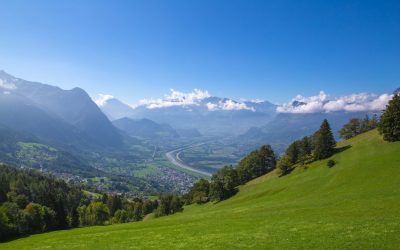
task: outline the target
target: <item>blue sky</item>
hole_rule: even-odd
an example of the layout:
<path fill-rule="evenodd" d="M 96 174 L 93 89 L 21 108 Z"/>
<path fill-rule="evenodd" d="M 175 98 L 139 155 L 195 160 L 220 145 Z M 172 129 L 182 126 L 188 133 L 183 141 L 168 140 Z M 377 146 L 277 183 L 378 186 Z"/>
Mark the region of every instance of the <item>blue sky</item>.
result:
<path fill-rule="evenodd" d="M 18 77 L 56 85 L 63 88 L 82 87 L 93 96 L 100 93 L 113 95 L 128 103 L 133 103 L 140 98 L 161 97 L 172 88 L 183 91 L 190 91 L 195 88 L 207 90 L 213 95 L 234 98 L 258 98 L 280 103 L 286 102 L 296 95 L 316 95 L 321 90 L 336 96 L 360 92 L 371 92 L 380 93 L 390 91 L 400 86 L 400 1 L 283 1 L 209 1 L 205 0 L 197 1 L 34 1 L 3 0 L 1 4 L 0 39 L 0 68 Z"/>

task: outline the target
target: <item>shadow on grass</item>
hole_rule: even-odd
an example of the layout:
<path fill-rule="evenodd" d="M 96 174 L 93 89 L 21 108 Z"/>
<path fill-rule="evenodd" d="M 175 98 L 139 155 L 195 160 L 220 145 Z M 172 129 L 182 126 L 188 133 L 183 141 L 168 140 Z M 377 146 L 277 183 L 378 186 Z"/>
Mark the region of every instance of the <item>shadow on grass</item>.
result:
<path fill-rule="evenodd" d="M 346 150 L 351 148 L 353 146 L 350 145 L 348 145 L 343 147 L 337 148 L 336 147 L 334 154 L 340 153 Z"/>
<path fill-rule="evenodd" d="M 31 236 L 41 234 L 52 232 L 61 231 L 66 231 L 79 228 L 83 228 L 81 227 L 74 227 L 70 228 L 66 228 L 60 229 L 48 230 L 48 231 L 32 233 L 28 234 L 24 234 L 11 236 L 3 240 L 2 238 L 0 241 L 0 243 L 5 243 L 20 239 L 31 237 Z M 1 250 L 1 246 L 0 248 Z"/>
<path fill-rule="evenodd" d="M 282 177 L 290 174 L 296 167 L 292 167 L 292 168 L 286 170 L 282 173 L 278 176 L 281 177 Z"/>

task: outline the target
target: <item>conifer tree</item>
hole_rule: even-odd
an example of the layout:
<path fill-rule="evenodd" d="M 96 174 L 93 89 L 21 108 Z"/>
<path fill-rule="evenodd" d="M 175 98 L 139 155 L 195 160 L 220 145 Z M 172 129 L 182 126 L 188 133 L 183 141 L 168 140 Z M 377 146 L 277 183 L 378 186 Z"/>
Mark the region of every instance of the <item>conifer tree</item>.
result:
<path fill-rule="evenodd" d="M 290 163 L 293 164 L 297 163 L 299 156 L 300 151 L 299 153 L 298 141 L 296 141 L 291 144 L 291 146 L 290 144 L 286 151 L 286 154 Z"/>
<path fill-rule="evenodd" d="M 386 107 L 386 109 L 383 113 L 380 119 L 379 125 L 378 126 L 378 130 L 383 136 L 384 140 L 393 142 L 394 141 L 399 141 L 400 139 L 400 95 L 398 94 L 393 97 L 393 98 Z"/>
<path fill-rule="evenodd" d="M 325 119 L 322 123 L 319 130 L 315 133 L 314 138 L 314 152 L 313 152 L 315 160 L 324 159 L 330 157 L 334 152 L 334 147 L 335 149 L 336 142 L 334 138 L 329 124 L 327 120 Z"/>

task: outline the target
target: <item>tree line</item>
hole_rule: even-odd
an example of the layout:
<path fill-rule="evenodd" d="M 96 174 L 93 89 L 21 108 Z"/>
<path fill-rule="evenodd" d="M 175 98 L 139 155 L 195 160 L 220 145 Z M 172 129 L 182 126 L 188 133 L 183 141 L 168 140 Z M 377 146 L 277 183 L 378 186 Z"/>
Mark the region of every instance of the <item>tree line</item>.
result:
<path fill-rule="evenodd" d="M 279 170 L 281 176 L 287 175 L 295 168 L 296 164 L 302 164 L 300 165 L 308 164 L 314 161 L 328 158 L 334 154 L 335 150 L 336 142 L 331 129 L 329 123 L 326 119 L 320 124 L 320 129 L 310 136 L 307 136 L 300 140 L 295 141 L 287 147 L 285 153 L 279 160 L 277 166 Z"/>
<path fill-rule="evenodd" d="M 307 164 L 313 161 L 327 158 L 331 156 L 335 151 L 336 142 L 334 138 L 328 121 L 324 120 L 321 125 L 319 130 L 315 132 L 312 136 L 307 136 L 290 144 L 286 150 L 285 154 L 279 158 L 275 154 L 270 145 L 264 145 L 259 149 L 252 152 L 241 160 L 237 166 L 225 166 L 213 174 L 210 181 L 201 179 L 193 185 L 189 193 L 186 194 L 182 197 L 186 204 L 196 203 L 201 204 L 210 201 L 222 201 L 234 195 L 237 191 L 238 186 L 244 184 L 277 168 L 282 176 L 288 174 L 294 167 L 297 163 Z"/>
<path fill-rule="evenodd" d="M 248 155 L 242 159 L 236 167 L 230 166 L 225 166 L 213 174 L 210 181 L 201 179 L 194 184 L 189 193 L 185 194 L 183 197 L 185 204 L 198 203 L 198 204 L 205 203 L 209 201 L 222 201 L 234 195 L 237 191 L 238 186 L 246 183 L 251 180 L 263 175 L 275 169 L 276 163 L 276 156 L 270 145 L 263 145 L 260 149 L 253 151 Z"/>
<path fill-rule="evenodd" d="M 68 185 L 63 181 L 51 177 L 32 170 L 21 171 L 4 165 L 0 165 L 0 239 L 4 240 L 13 237 L 52 230 L 71 228 L 79 225 L 79 218 L 77 212 L 77 208 L 83 203 L 88 202 L 87 198 L 79 188 Z"/>
<path fill-rule="evenodd" d="M 379 117 L 375 114 L 371 119 L 367 114 L 364 119 L 353 118 L 349 120 L 349 122 L 345 124 L 341 130 L 339 130 L 340 137 L 344 139 L 349 139 L 355 136 L 360 134 L 371 130 L 377 128 L 379 122 L 378 118 Z"/>
<path fill-rule="evenodd" d="M 152 200 L 140 198 L 128 199 L 125 195 L 113 194 L 109 195 L 101 193 L 91 198 L 79 187 L 68 184 L 61 180 L 34 170 L 20 170 L 0 164 L 0 241 L 26 235 L 54 230 L 72 228 L 82 226 L 102 225 L 140 221 L 148 214 L 154 213 L 156 217 L 167 215 L 182 211 L 184 203 L 180 197 L 174 194 L 160 194 L 158 199 Z"/>

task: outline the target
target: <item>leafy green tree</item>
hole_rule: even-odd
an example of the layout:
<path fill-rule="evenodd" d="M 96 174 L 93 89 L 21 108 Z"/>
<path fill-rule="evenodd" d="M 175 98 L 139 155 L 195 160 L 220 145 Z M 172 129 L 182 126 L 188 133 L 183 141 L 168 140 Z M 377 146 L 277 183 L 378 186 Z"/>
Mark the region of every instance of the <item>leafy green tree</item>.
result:
<path fill-rule="evenodd" d="M 78 210 L 79 222 L 81 226 L 91 225 L 88 210 L 86 205 L 81 205 L 83 206 L 78 207 L 77 212 Z"/>
<path fill-rule="evenodd" d="M 196 192 L 204 192 L 206 196 L 208 195 L 210 187 L 210 185 L 209 181 L 204 179 L 200 179 L 199 181 L 194 184 L 191 190 L 191 191 Z"/>
<path fill-rule="evenodd" d="M 204 179 L 201 179 L 195 183 L 188 194 L 183 196 L 183 198 L 186 204 L 190 204 L 194 202 L 199 204 L 204 203 L 209 200 L 208 199 L 210 187 L 210 183 L 209 181 Z"/>
<path fill-rule="evenodd" d="M 124 223 L 129 221 L 129 219 L 127 211 L 122 209 L 120 209 L 116 211 L 113 218 L 113 223 Z"/>
<path fill-rule="evenodd" d="M 170 209 L 171 209 L 170 213 L 173 214 L 178 212 L 182 212 L 183 211 L 183 207 L 184 203 L 183 202 L 180 198 L 179 196 L 174 195 L 171 201 L 171 204 Z"/>
<path fill-rule="evenodd" d="M 82 226 L 91 225 L 102 225 L 109 219 L 110 215 L 109 209 L 108 208 L 104 203 L 97 201 L 93 201 L 87 206 L 82 206 L 78 208 L 79 220 Z"/>
<path fill-rule="evenodd" d="M 29 203 L 26 207 L 23 212 L 27 217 L 27 219 L 30 231 L 35 233 L 38 232 L 43 232 L 54 228 L 56 224 L 56 215 L 54 211 L 47 207 L 39 205 L 41 204 Z"/>
<path fill-rule="evenodd" d="M 4 208 L 0 207 L 0 242 L 12 236 L 13 235 L 15 230 L 14 231 L 12 227 L 9 223 L 9 219 L 7 216 L 7 214 Z"/>
<path fill-rule="evenodd" d="M 388 104 L 381 117 L 380 120 L 378 127 L 378 131 L 383 135 L 383 139 L 386 141 L 394 142 L 395 141 L 399 141 L 400 139 L 400 95 L 396 94 Z"/>
<path fill-rule="evenodd" d="M 183 206 L 184 204 L 182 200 L 177 196 L 176 195 L 167 193 L 168 194 L 162 194 L 160 197 L 159 204 L 157 209 L 154 216 L 158 217 L 163 216 L 183 211 Z"/>
<path fill-rule="evenodd" d="M 235 194 L 237 192 L 236 188 L 240 183 L 236 169 L 235 169 L 231 166 L 225 166 L 212 176 L 210 188 L 210 195 L 212 200 L 220 201 L 228 198 Z"/>
<path fill-rule="evenodd" d="M 205 203 L 209 201 L 209 199 L 208 195 L 204 192 L 200 191 L 197 191 L 193 193 L 192 202 L 199 204 L 201 204 Z"/>
<path fill-rule="evenodd" d="M 343 127 L 339 132 L 341 138 L 345 139 L 349 139 L 359 134 L 360 134 L 361 131 L 367 131 L 368 129 L 369 119 L 367 116 L 365 120 L 361 123 L 359 119 L 355 118 L 350 119 L 350 121 L 346 124 Z"/>
<path fill-rule="evenodd" d="M 270 171 L 274 169 L 276 164 L 276 158 L 274 153 L 270 145 L 264 145 L 258 150 L 253 151 L 248 155 L 242 159 L 236 169 L 241 185 L 253 179 L 265 174 Z"/>
<path fill-rule="evenodd" d="M 101 202 L 93 202 L 88 206 L 88 210 L 90 215 L 92 225 L 101 225 L 105 223 L 108 219 L 110 215 L 110 214 L 109 210 L 107 206 Z"/>
<path fill-rule="evenodd" d="M 133 215 L 133 221 L 139 221 L 143 219 L 143 204 L 140 202 L 135 202 L 134 206 Z"/>
<path fill-rule="evenodd" d="M 85 194 L 79 188 L 67 184 L 63 181 L 34 170 L 21 170 L 13 168 L 0 164 L 0 174 L 1 202 L 0 200 L 1 207 L 7 216 L 9 224 L 14 236 L 25 235 L 32 233 L 41 232 L 61 228 L 65 228 L 68 226 L 77 226 L 78 216 L 77 207 L 86 202 Z M 75 223 L 71 222 L 75 219 Z"/>
<path fill-rule="evenodd" d="M 355 118 L 350 119 L 348 123 L 345 124 L 341 130 L 339 130 L 340 137 L 344 139 L 349 139 L 357 135 L 368 131 L 377 127 L 378 123 L 378 119 L 377 115 L 374 115 L 371 120 L 367 114 L 365 118 L 361 119 Z"/>
<path fill-rule="evenodd" d="M 289 157 L 285 156 L 283 156 L 278 162 L 277 166 L 278 170 L 279 168 L 280 176 L 283 176 L 289 174 L 293 169 L 293 165 Z"/>
<path fill-rule="evenodd" d="M 325 119 L 322 123 L 319 130 L 315 133 L 314 138 L 314 150 L 313 154 L 315 159 L 317 160 L 324 159 L 329 157 L 334 154 L 336 142 L 334 138 L 329 124 L 327 120 Z"/>

